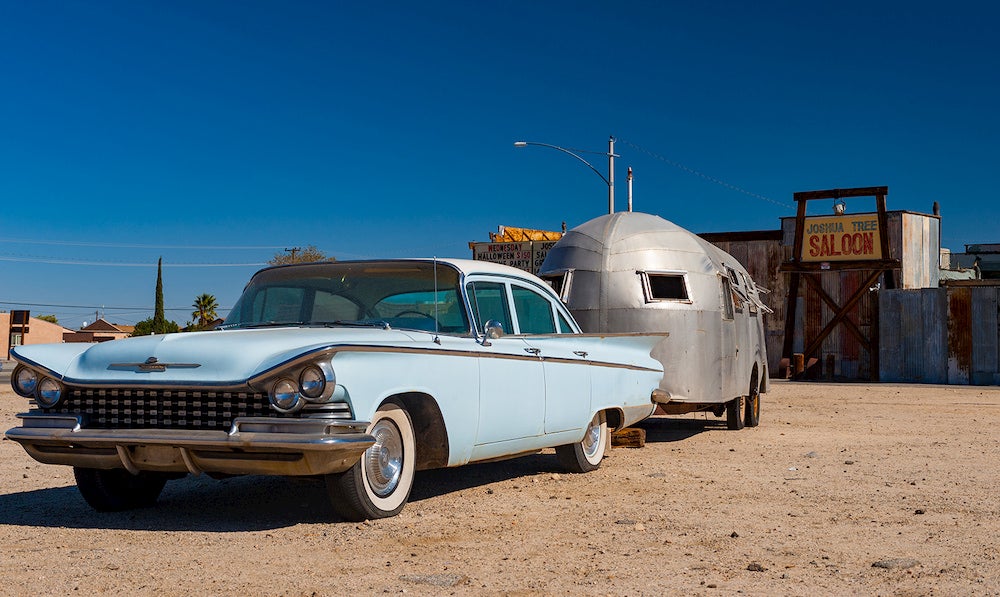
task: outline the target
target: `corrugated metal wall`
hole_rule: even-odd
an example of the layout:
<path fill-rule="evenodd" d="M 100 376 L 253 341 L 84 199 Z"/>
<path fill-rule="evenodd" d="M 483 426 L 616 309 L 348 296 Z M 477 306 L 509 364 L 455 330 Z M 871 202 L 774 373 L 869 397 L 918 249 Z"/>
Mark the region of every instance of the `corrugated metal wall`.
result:
<path fill-rule="evenodd" d="M 809 340 L 816 337 L 833 315 L 832 311 L 804 280 L 800 285 L 799 298 L 788 297 L 789 274 L 779 271 L 781 263 L 790 259 L 795 234 L 795 217 L 781 219 L 782 227 L 780 233 L 732 233 L 706 234 L 702 236 L 734 257 L 746 268 L 756 282 L 771 291 L 765 302 L 775 311 L 764 318 L 769 368 L 772 376 L 780 375 L 786 308 L 789 300 L 798 300 L 796 330 L 793 345 L 795 352 L 802 352 Z M 939 280 L 940 217 L 932 215 L 901 211 L 891 211 L 886 214 L 891 257 L 901 259 L 901 270 L 896 270 L 896 284 L 902 288 L 937 288 Z M 827 354 L 833 356 L 833 370 L 821 374 L 852 379 L 870 379 L 870 359 L 868 352 L 854 334 L 839 324 L 824 341 L 820 351 L 818 366 L 811 368 L 814 375 L 826 365 Z M 823 289 L 839 304 L 844 304 L 870 272 L 855 271 L 831 272 L 821 275 Z M 850 318 L 865 336 L 871 339 L 871 327 L 877 319 L 875 292 L 864 294 Z M 754 234 L 760 239 L 747 238 Z"/>
<path fill-rule="evenodd" d="M 994 286 L 950 286 L 943 288 L 884 290 L 879 293 L 880 323 L 880 381 L 955 384 L 1000 385 L 1000 326 L 998 322 L 998 288 Z"/>

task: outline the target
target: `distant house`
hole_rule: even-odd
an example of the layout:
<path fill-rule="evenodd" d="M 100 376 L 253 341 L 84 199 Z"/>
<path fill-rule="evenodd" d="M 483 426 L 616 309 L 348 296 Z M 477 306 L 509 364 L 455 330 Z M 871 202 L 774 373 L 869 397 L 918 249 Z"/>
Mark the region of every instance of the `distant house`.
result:
<path fill-rule="evenodd" d="M 27 344 L 61 343 L 65 334 L 73 332 L 63 326 L 30 316 L 29 311 L 12 311 L 10 312 L 0 312 L 0 359 L 8 359 L 11 346 Z"/>
<path fill-rule="evenodd" d="M 63 334 L 62 340 L 65 342 L 103 342 L 111 340 L 123 339 L 130 336 L 134 330 L 134 326 L 130 325 L 117 324 L 113 324 L 101 318 L 92 323 L 82 328 L 78 331 L 68 331 Z"/>

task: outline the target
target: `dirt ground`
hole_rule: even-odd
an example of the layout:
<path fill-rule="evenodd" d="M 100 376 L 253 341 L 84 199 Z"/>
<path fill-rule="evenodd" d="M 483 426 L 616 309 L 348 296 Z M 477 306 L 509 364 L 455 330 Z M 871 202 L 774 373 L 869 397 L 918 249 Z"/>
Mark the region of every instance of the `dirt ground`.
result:
<path fill-rule="evenodd" d="M 37 464 L 14 442 L 0 441 L 0 594 L 325 595 L 398 593 L 512 595 L 715 595 L 719 594 L 1000 595 L 1000 388 L 774 382 L 763 400 L 761 427 L 734 432 L 710 414 L 643 422 L 648 442 L 644 449 L 614 448 L 598 471 L 582 475 L 562 474 L 552 451 L 509 461 L 419 473 L 411 500 L 399 517 L 361 524 L 338 522 L 318 481 L 257 477 L 217 480 L 190 477 L 169 483 L 156 508 L 105 515 L 91 511 L 76 491 L 70 468 Z M 16 425 L 14 414 L 26 406 L 7 386 L 0 390 L 0 421 L 5 429 Z"/>

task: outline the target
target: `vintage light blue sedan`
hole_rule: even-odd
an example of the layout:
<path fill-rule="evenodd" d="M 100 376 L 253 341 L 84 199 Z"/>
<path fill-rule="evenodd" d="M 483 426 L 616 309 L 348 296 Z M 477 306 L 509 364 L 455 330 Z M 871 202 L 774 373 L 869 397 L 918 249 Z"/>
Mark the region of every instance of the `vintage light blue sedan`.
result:
<path fill-rule="evenodd" d="M 609 445 L 609 428 L 622 428 L 651 415 L 663 367 L 649 353 L 663 335 L 584 335 L 550 287 L 534 276 L 506 266 L 469 260 L 391 260 L 302 264 L 267 268 L 254 275 L 220 330 L 133 338 L 97 344 L 22 345 L 13 350 L 12 386 L 33 405 L 6 434 L 40 462 L 73 466 L 77 484 L 85 500 L 98 511 L 115 511 L 154 504 L 167 480 L 190 474 L 324 475 L 332 503 L 343 519 L 358 520 L 396 515 L 405 505 L 417 470 L 509 457 L 555 447 L 558 461 L 572 473 L 596 469 Z"/>

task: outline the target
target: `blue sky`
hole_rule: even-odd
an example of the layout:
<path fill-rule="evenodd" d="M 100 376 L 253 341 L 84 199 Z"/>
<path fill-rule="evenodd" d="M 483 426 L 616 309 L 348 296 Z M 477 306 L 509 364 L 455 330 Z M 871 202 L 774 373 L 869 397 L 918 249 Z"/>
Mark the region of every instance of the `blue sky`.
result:
<path fill-rule="evenodd" d="M 77 327 L 103 306 L 106 319 L 127 324 L 151 316 L 157 257 L 163 256 L 167 317 L 186 324 L 195 295 L 208 292 L 230 307 L 259 263 L 287 247 L 314 245 L 339 259 L 419 256 L 468 257 L 468 241 L 484 240 L 499 224 L 549 229 L 577 225 L 607 212 L 607 187 L 593 172 L 563 153 L 541 147 L 513 148 L 517 139 L 603 152 L 616 136 L 618 209 L 625 209 L 625 168 L 633 166 L 636 210 L 654 213 L 696 232 L 777 229 L 780 217 L 794 214 L 793 192 L 840 187 L 888 185 L 888 207 L 930 213 L 933 201 L 941 202 L 943 245 L 959 252 L 965 243 L 1000 242 L 993 187 L 1000 158 L 1000 38 L 994 33 L 1000 10 L 993 3 L 855 2 L 238 2 L 0 1 L 0 309 L 30 308 L 33 314 L 55 313 L 66 326 Z M 868 211 L 874 202 L 855 199 L 847 210 Z M 585 154 L 604 173 L 607 159 Z"/>

